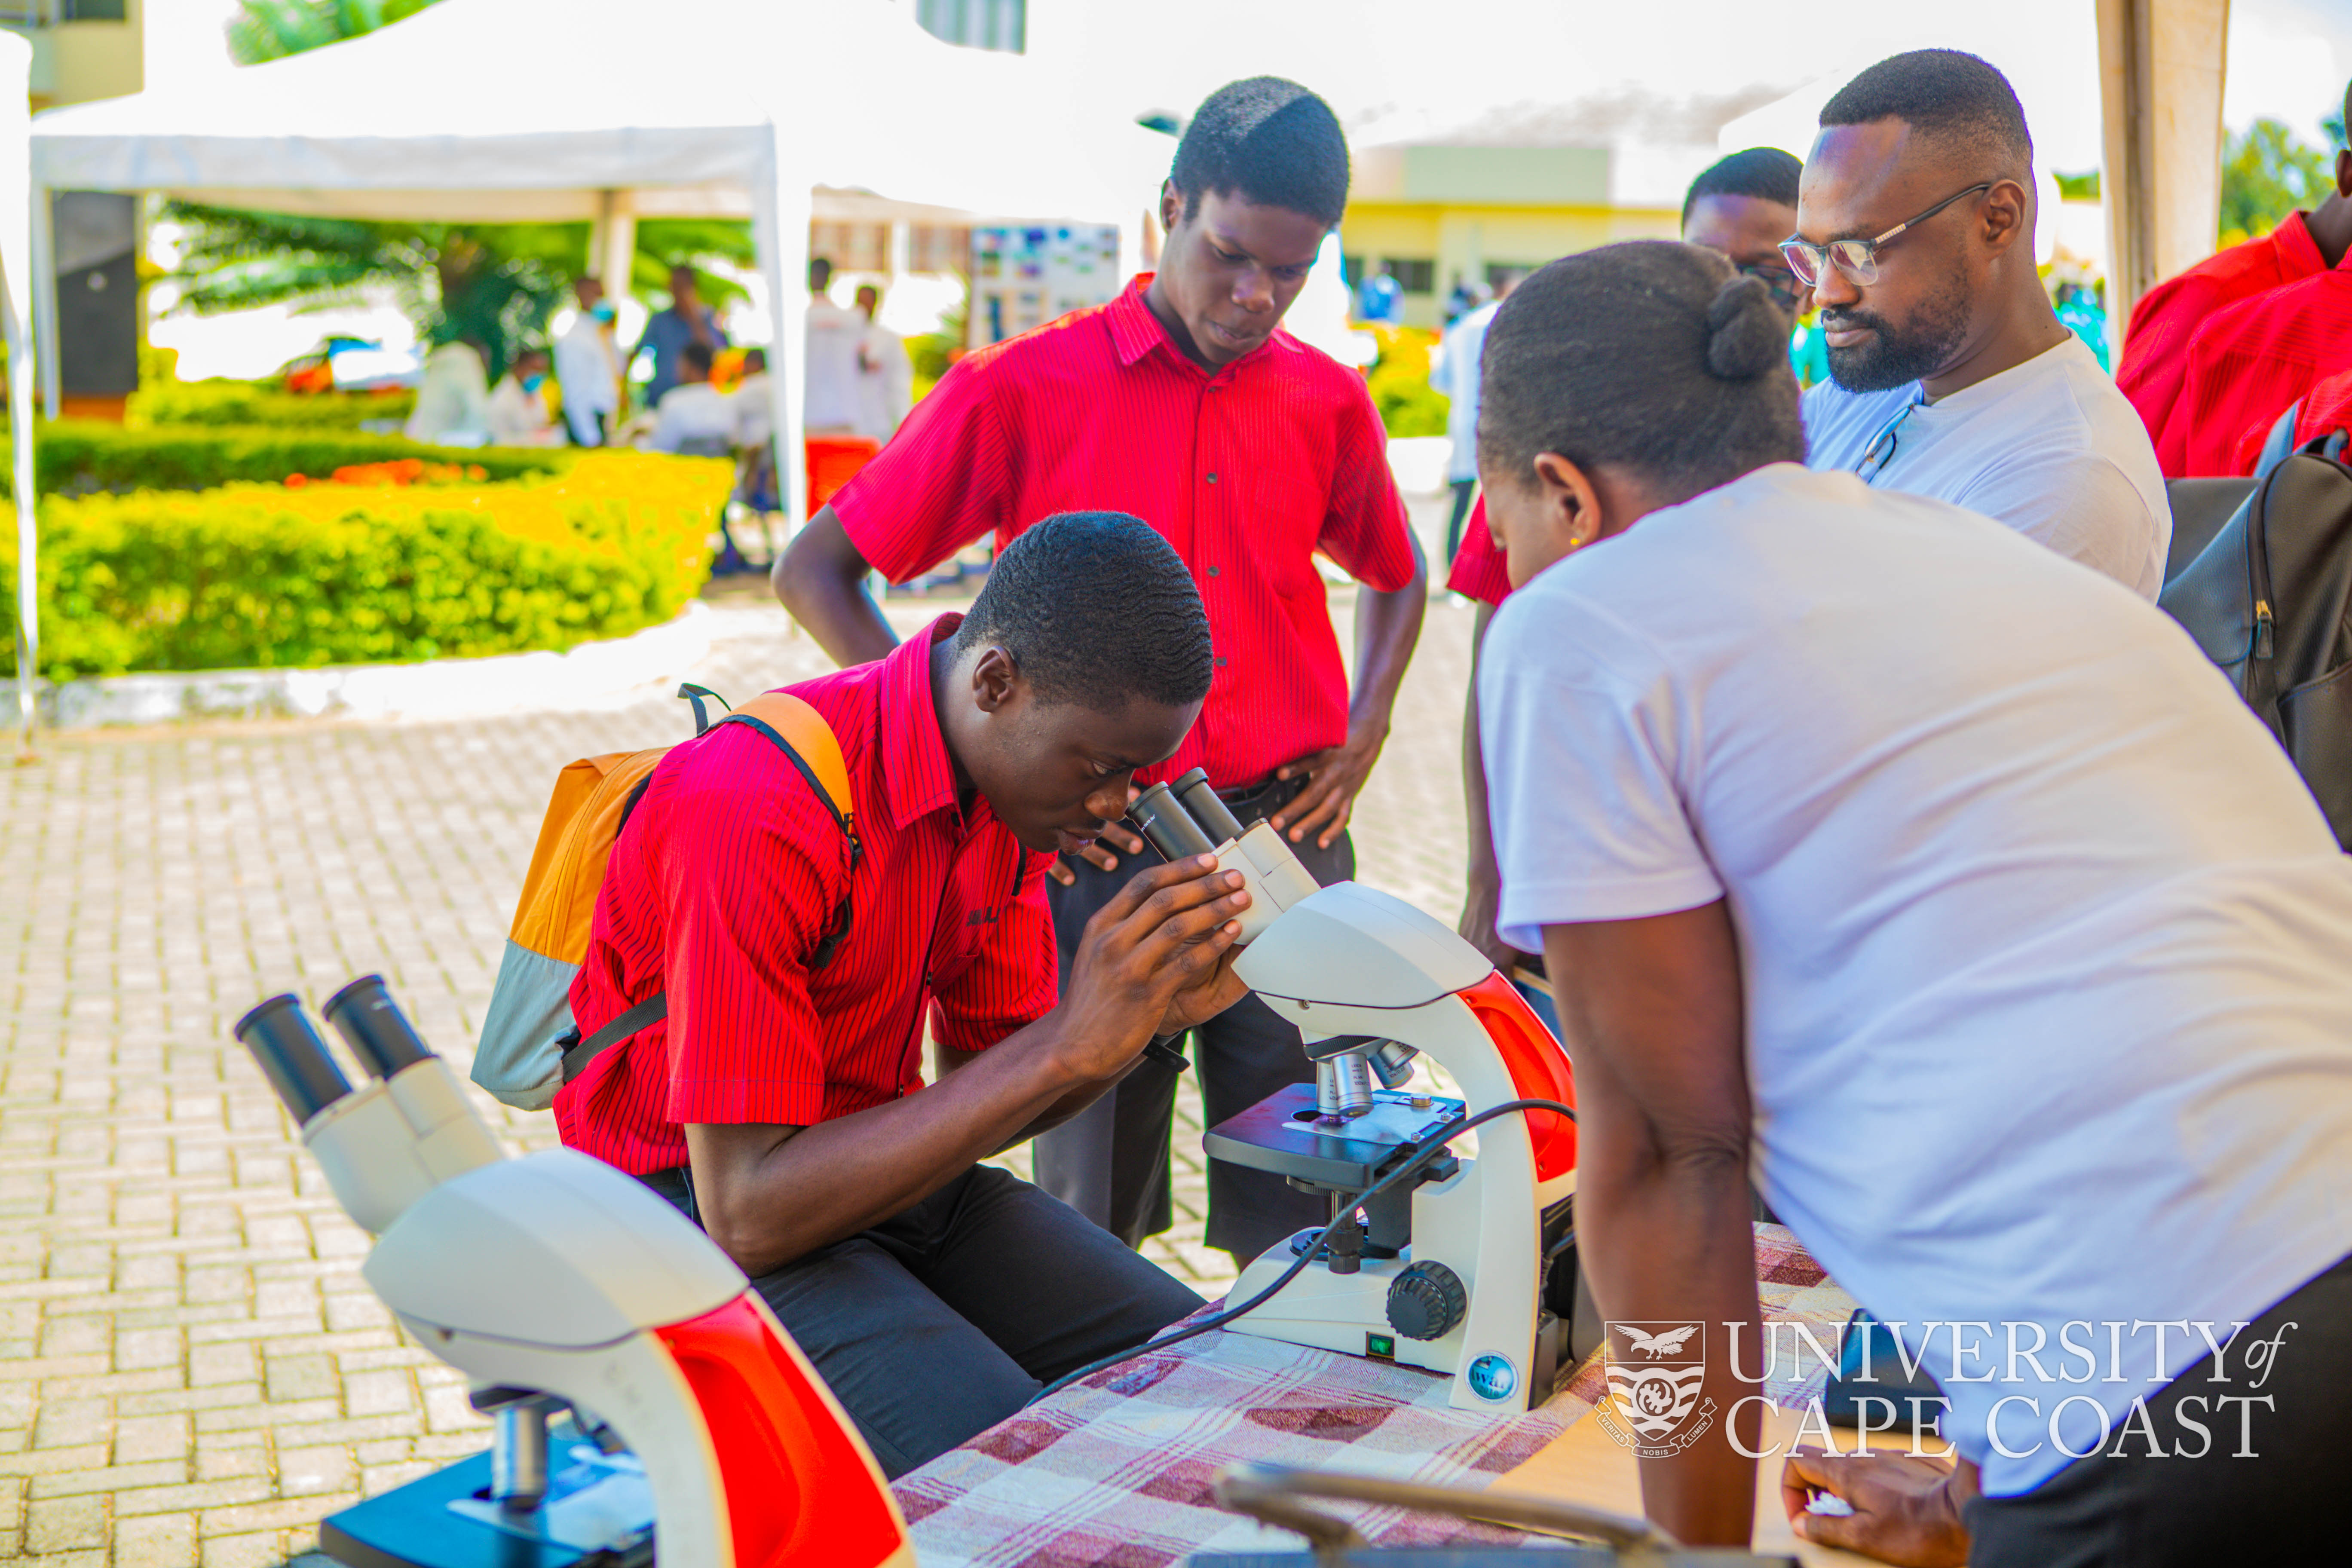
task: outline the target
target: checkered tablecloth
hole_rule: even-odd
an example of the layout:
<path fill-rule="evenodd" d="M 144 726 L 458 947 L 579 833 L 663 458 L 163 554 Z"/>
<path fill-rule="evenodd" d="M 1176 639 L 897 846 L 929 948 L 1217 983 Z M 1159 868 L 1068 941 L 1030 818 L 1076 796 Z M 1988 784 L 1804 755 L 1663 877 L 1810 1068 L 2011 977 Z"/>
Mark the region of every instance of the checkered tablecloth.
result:
<path fill-rule="evenodd" d="M 1450 1378 L 1409 1368 L 1220 1331 L 1121 1364 L 1024 1411 L 904 1478 L 894 1487 L 923 1568 L 1076 1568 L 1084 1564 L 1163 1568 L 1198 1551 L 1299 1550 L 1297 1536 L 1268 1531 L 1216 1507 L 1210 1487 L 1223 1467 L 1244 1460 L 1347 1470 L 1436 1485 L 1478 1488 L 1525 1461 L 1592 1408 L 1604 1385 L 1597 1355 L 1562 1379 L 1550 1401 L 1522 1415 L 1495 1416 L 1449 1406 Z M 1813 1324 L 1824 1346 L 1854 1307 L 1785 1228 L 1757 1226 L 1757 1271 L 1766 1319 Z M 1372 1508 L 1358 1510 L 1357 1528 L 1377 1545 L 1472 1542 L 1543 1543 L 1500 1528 Z M 1827 1373 L 1815 1358 L 1781 1355 L 1765 1391 L 1779 1403 L 1794 1405 L 1819 1390 Z"/>

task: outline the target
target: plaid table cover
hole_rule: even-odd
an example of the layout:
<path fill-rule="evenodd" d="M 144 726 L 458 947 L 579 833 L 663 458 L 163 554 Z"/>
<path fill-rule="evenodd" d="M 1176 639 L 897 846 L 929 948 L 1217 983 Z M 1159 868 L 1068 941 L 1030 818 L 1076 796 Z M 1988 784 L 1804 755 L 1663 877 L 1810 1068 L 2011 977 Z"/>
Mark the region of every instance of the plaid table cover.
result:
<path fill-rule="evenodd" d="M 1302 1550 L 1303 1542 L 1218 1509 L 1210 1488 L 1222 1467 L 1246 1460 L 1351 1471 L 1436 1485 L 1478 1488 L 1522 1463 L 1594 1407 L 1605 1385 L 1598 1353 L 1561 1379 L 1551 1400 L 1525 1415 L 1496 1417 L 1449 1406 L 1450 1378 L 1391 1364 L 1221 1331 L 1114 1367 L 999 1424 L 895 1484 L 921 1568 L 1165 1568 L 1199 1551 Z M 1809 1324 L 1830 1349 L 1854 1305 L 1782 1226 L 1756 1226 L 1758 1279 L 1766 1320 Z M 1470 1542 L 1534 1545 L 1547 1542 L 1504 1529 L 1381 1508 L 1355 1508 L 1357 1529 L 1380 1546 Z M 1764 1391 L 1779 1404 L 1795 1406 L 1820 1391 L 1827 1372 L 1809 1352 L 1795 1356 L 1786 1337 Z M 1344 1513 L 1352 1505 L 1317 1504 Z"/>

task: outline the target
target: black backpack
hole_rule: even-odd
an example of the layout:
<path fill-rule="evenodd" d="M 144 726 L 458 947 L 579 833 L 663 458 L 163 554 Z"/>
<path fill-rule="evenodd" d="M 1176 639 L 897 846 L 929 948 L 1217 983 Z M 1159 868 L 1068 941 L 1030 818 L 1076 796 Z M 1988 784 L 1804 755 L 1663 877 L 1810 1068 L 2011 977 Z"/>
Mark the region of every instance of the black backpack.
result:
<path fill-rule="evenodd" d="M 2159 601 L 2235 683 L 2242 698 L 2277 736 L 2344 846 L 2352 850 L 2352 467 L 2338 459 L 2340 439 L 2315 441 L 2273 469 L 2203 551 L 2164 587 Z"/>

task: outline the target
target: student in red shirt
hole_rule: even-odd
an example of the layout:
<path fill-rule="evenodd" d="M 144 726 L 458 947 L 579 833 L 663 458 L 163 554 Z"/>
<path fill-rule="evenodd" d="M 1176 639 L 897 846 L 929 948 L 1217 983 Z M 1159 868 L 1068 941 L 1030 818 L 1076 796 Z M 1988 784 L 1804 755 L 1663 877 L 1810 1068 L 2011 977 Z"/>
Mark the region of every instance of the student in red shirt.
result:
<path fill-rule="evenodd" d="M 1135 518 L 1097 512 L 1046 519 L 1009 547 L 967 616 L 947 616 L 884 659 L 788 689 L 824 714 L 845 753 L 856 849 L 826 803 L 772 742 L 745 726 L 719 725 L 660 762 L 614 845 L 571 1003 L 584 1032 L 666 991 L 667 1016 L 593 1060 L 553 1103 L 563 1142 L 639 1177 L 701 1225 L 744 1270 L 824 1375 L 889 1475 L 899 1475 L 1012 1414 L 1052 1377 L 1131 1346 L 1201 1305 L 1196 1294 L 1054 1199 L 982 1160 L 1078 1111 L 1131 1070 L 1147 1042 L 1208 1020 L 1244 994 L 1230 960 L 1242 879 L 1202 857 L 1137 876 L 1089 921 L 1060 978 L 1042 889 L 1049 856 L 1087 844 L 1127 806 L 1131 776 L 1173 753 L 1193 724 L 1212 679 L 1208 623 L 1182 562 Z M 918 1069 L 928 1018 L 939 1079 L 926 1089 Z M 846 934 L 827 956 L 822 946 L 846 899 Z"/>
<path fill-rule="evenodd" d="M 1360 374 L 1278 330 L 1324 239 L 1343 214 L 1349 180 L 1345 140 L 1328 105 L 1297 84 L 1263 77 L 1221 88 L 1190 121 L 1161 195 L 1162 264 L 1113 300 L 966 356 L 912 412 L 890 444 L 797 535 L 774 573 L 778 596 L 834 657 L 845 664 L 886 656 L 894 638 L 862 584 L 873 569 L 903 582 L 991 531 L 1002 545 L 1043 516 L 1075 507 L 1116 507 L 1142 518 L 1173 544 L 1200 588 L 1216 647 L 1213 679 L 1199 725 L 1155 777 L 1202 765 L 1244 822 L 1264 815 L 1288 836 L 1309 871 L 1327 882 L 1353 875 L 1348 818 L 1382 744 L 1425 606 L 1425 573 L 1386 461 L 1385 434 Z M 1147 1062 L 1091 1111 L 1038 1142 L 1039 1184 L 1131 1244 L 1170 1225 L 1169 1142 L 1176 1076 Z M 1206 1110 L 1212 1125 L 1311 1075 L 1297 1030 L 1253 997 L 1194 1035 Z M 1244 1259 L 1326 1216 L 1320 1199 L 1222 1161 L 1211 1165 L 1208 1242 Z M 1065 965 L 1088 920 L 1154 855 L 1115 827 L 1083 858 L 1056 868 L 1051 901 Z M 1360 580 L 1352 694 L 1326 605 L 1318 552 Z"/>
<path fill-rule="evenodd" d="M 2168 477 L 2184 477 L 2193 418 L 2172 429 L 2189 369 L 2191 343 L 2219 312 L 2237 303 L 2336 269 L 2352 248 L 2352 202 L 2344 195 L 2346 153 L 2338 155 L 2337 186 L 2313 213 L 2293 213 L 2270 234 L 2226 249 L 2153 288 L 2134 306 L 2116 382 L 2140 414 L 2157 447 L 2160 465 Z M 2352 114 L 2352 87 L 2347 87 L 2345 108 Z"/>

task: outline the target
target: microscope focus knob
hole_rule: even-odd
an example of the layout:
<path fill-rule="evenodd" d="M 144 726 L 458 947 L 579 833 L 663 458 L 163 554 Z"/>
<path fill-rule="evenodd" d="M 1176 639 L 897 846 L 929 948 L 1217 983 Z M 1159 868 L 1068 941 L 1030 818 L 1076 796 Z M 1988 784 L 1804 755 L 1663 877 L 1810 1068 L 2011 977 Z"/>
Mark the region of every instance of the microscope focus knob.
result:
<path fill-rule="evenodd" d="M 1457 1274 L 1442 1263 L 1433 1261 L 1410 1264 L 1392 1279 L 1387 1295 L 1386 1314 L 1391 1325 L 1404 1338 L 1431 1342 L 1444 1337 L 1461 1322 L 1466 1312 L 1466 1291 Z"/>

